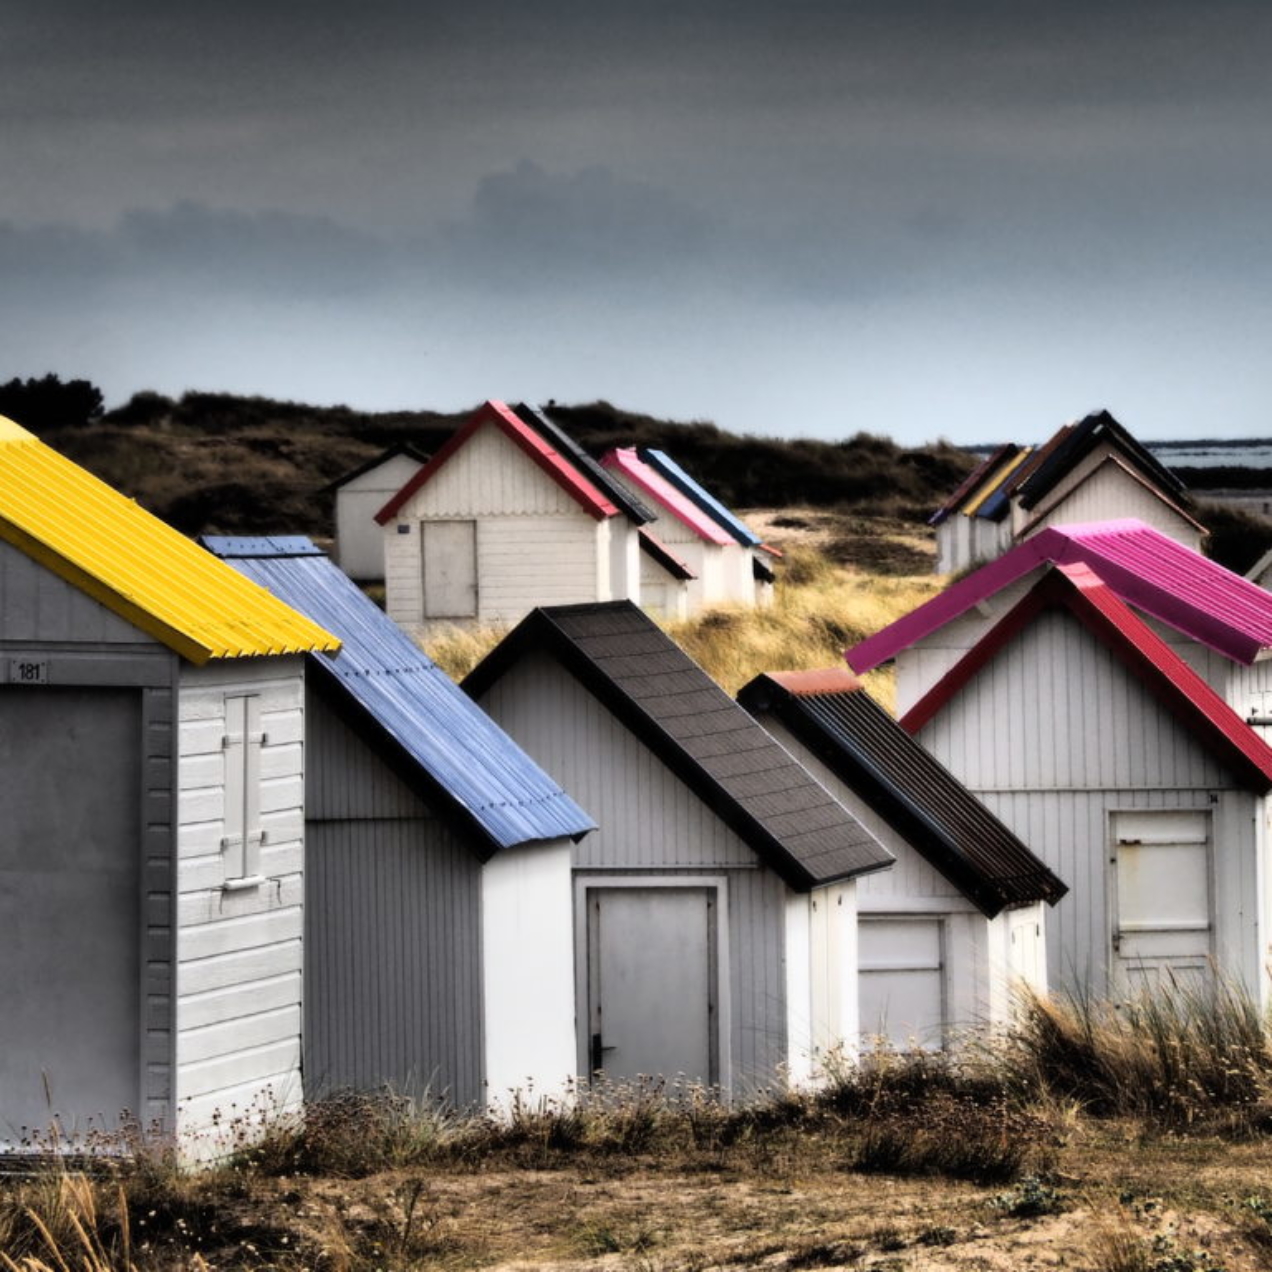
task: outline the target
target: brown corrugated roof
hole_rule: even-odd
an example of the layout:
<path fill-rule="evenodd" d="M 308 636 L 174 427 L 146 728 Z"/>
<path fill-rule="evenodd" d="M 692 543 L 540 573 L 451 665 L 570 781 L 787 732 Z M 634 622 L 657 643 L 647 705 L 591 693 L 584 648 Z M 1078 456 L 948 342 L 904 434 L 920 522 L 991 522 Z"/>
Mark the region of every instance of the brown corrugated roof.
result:
<path fill-rule="evenodd" d="M 801 673 L 776 673 L 759 676 L 740 691 L 738 700 L 754 714 L 770 713 L 990 918 L 1006 907 L 1043 900 L 1054 904 L 1068 888 L 992 813 L 870 697 L 850 673 L 829 670 Z"/>
<path fill-rule="evenodd" d="M 893 859 L 885 848 L 757 723 L 636 606 L 626 602 L 535 609 L 464 681 L 464 688 L 477 698 L 529 651 L 548 652 L 624 724 L 793 887 L 801 890 L 889 866 Z"/>

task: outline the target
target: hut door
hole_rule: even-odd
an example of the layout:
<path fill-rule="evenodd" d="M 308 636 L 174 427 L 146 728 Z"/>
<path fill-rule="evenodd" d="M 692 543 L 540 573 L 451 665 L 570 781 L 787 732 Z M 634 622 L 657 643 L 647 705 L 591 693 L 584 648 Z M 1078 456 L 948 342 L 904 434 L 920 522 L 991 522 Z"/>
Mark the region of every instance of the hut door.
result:
<path fill-rule="evenodd" d="M 1185 984 L 1205 979 L 1211 970 L 1212 943 L 1210 816 L 1205 812 L 1159 810 L 1113 814 L 1113 888 L 1112 977 L 1114 993 L 1120 997 L 1170 981 Z"/>
<path fill-rule="evenodd" d="M 462 618 L 476 617 L 477 612 L 476 522 L 472 521 L 437 521 L 421 523 L 424 614 L 425 619 Z"/>
<path fill-rule="evenodd" d="M 945 1012 L 943 938 L 943 923 L 940 918 L 912 917 L 861 917 L 859 924 L 859 982 L 861 1030 L 866 1040 L 881 1039 L 902 1050 L 921 1048 L 939 1049 L 943 1045 Z"/>
<path fill-rule="evenodd" d="M 136 690 L 0 687 L 0 1139 L 0 1145 L 22 1139 L 24 1127 L 46 1133 L 54 1116 L 66 1135 L 117 1127 L 122 1109 L 138 1110 L 140 1090 L 140 819 L 141 763 L 140 695 Z"/>
<path fill-rule="evenodd" d="M 710 887 L 596 887 L 587 891 L 589 1034 L 589 1068 L 611 1079 L 631 1079 L 639 1075 L 675 1077 L 712 1084 L 719 1080 L 717 978 L 716 891 Z"/>

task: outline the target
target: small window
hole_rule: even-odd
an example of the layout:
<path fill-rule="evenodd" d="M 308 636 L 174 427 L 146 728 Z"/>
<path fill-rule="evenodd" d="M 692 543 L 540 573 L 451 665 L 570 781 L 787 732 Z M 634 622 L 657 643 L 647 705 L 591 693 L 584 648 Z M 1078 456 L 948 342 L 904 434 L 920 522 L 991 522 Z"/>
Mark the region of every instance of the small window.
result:
<path fill-rule="evenodd" d="M 261 725 L 260 698 L 256 695 L 230 697 L 226 698 L 226 730 L 222 742 L 225 759 L 225 811 L 222 844 L 227 889 L 249 887 L 264 881 L 261 875 L 261 847 L 263 840 L 260 815 L 261 751 L 264 741 Z"/>

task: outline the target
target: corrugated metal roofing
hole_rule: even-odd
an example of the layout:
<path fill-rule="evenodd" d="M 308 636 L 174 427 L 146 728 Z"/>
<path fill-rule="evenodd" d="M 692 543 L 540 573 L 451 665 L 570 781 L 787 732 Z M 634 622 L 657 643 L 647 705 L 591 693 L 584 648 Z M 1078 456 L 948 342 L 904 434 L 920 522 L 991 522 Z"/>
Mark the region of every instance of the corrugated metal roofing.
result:
<path fill-rule="evenodd" d="M 212 659 L 271 655 L 337 649 L 340 642 L 330 633 L 202 551 L 196 544 L 13 422 L 0 417 L 0 537 L 195 665 Z"/>
<path fill-rule="evenodd" d="M 477 429 L 488 423 L 498 428 L 590 515 L 599 520 L 618 515 L 618 507 L 564 456 L 523 421 L 503 402 L 488 399 L 447 441 L 436 453 L 376 514 L 377 523 L 385 524 L 434 476 Z"/>
<path fill-rule="evenodd" d="M 648 555 L 674 578 L 681 580 L 691 580 L 697 577 L 696 573 L 678 556 L 646 529 L 642 528 L 638 532 L 640 549 Z"/>
<path fill-rule="evenodd" d="M 521 402 L 513 408 L 518 417 L 537 432 L 545 441 L 571 460 L 582 473 L 637 525 L 643 525 L 656 520 L 656 514 L 648 508 L 620 483 L 615 480 L 600 464 L 539 408 Z"/>
<path fill-rule="evenodd" d="M 1156 486 L 1175 499 L 1187 500 L 1187 491 L 1181 480 L 1163 465 L 1108 412 L 1103 410 L 1090 414 L 1067 430 L 1040 464 L 1034 467 L 1015 490 L 1021 506 L 1029 510 L 1059 481 L 1097 445 L 1105 441 L 1117 449 Z"/>
<path fill-rule="evenodd" d="M 1025 467 L 1033 452 L 1031 448 L 1025 447 L 982 487 L 970 494 L 960 509 L 962 514 L 995 520 L 1000 519 L 1007 506 L 1008 493 L 1015 483 L 1018 473 Z"/>
<path fill-rule="evenodd" d="M 601 458 L 601 465 L 619 472 L 651 498 L 657 506 L 674 516 L 702 539 L 713 544 L 730 545 L 735 542 L 734 537 L 651 467 L 639 458 L 635 448 L 619 448 L 609 452 Z"/>
<path fill-rule="evenodd" d="M 1237 662 L 1247 665 L 1272 645 L 1272 594 L 1134 518 L 1047 528 L 956 583 L 921 606 L 848 651 L 848 664 L 861 673 L 879 665 L 1026 575 L 1047 564 L 1085 563 L 1124 601 Z"/>
<path fill-rule="evenodd" d="M 328 691 L 340 693 L 393 749 L 397 760 L 484 843 L 495 848 L 566 837 L 576 838 L 595 828 L 595 823 L 328 558 L 304 537 L 256 538 L 248 539 L 207 536 L 203 543 L 249 578 L 341 636 L 343 644 L 338 656 L 319 655 L 310 660 Z"/>
<path fill-rule="evenodd" d="M 1079 562 L 1054 566 L 900 721 L 907 732 L 916 733 L 1011 640 L 1047 606 L 1063 606 L 1118 655 L 1145 687 L 1179 720 L 1187 732 L 1249 787 L 1262 794 L 1272 788 L 1272 748 L 1255 733 L 1195 670 L 1145 624 L 1088 565 Z"/>
<path fill-rule="evenodd" d="M 962 507 L 964 501 L 972 491 L 980 488 L 989 478 L 991 474 L 999 470 L 1004 462 L 1016 454 L 1019 448 L 1010 442 L 999 446 L 968 474 L 952 493 L 928 519 L 928 525 L 939 526 L 951 515 Z"/>
<path fill-rule="evenodd" d="M 1017 837 L 865 692 L 858 680 L 843 668 L 758 676 L 740 691 L 738 701 L 761 719 L 770 712 L 989 918 L 1008 906 L 1044 901 L 1054 904 L 1068 889 Z"/>
<path fill-rule="evenodd" d="M 761 543 L 760 538 L 747 525 L 686 472 L 678 464 L 662 451 L 652 447 L 639 447 L 638 455 L 643 460 L 727 531 L 743 546 L 754 547 Z"/>
<path fill-rule="evenodd" d="M 468 676 L 463 688 L 478 697 L 526 653 L 541 650 L 552 656 L 627 727 L 794 888 L 803 889 L 885 867 L 893 861 L 887 850 L 760 726 L 634 604 L 624 602 L 536 609 Z"/>

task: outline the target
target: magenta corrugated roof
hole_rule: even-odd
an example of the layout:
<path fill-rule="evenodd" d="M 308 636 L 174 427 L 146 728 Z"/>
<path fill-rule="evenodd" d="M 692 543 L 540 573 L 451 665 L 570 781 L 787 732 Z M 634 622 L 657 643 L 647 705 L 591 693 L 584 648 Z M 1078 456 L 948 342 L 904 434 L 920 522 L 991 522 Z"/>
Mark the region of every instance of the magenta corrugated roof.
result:
<path fill-rule="evenodd" d="M 736 540 L 714 520 L 639 457 L 634 448 L 613 449 L 601 458 L 601 464 L 622 474 L 660 506 L 687 526 L 705 541 L 720 545 L 732 545 Z"/>
<path fill-rule="evenodd" d="M 1175 716 L 1189 733 L 1253 789 L 1265 794 L 1272 786 L 1272 749 L 1176 651 L 1155 634 L 1090 566 L 1077 561 L 1048 570 L 1044 577 L 925 694 L 899 722 L 913 735 L 935 716 L 975 675 L 1049 605 L 1064 605 L 1100 640 L 1114 652 L 1149 691 Z"/>
<path fill-rule="evenodd" d="M 1121 600 L 1235 661 L 1249 666 L 1263 650 L 1272 648 L 1272 594 L 1136 519 L 1049 527 L 846 652 L 849 665 L 859 673 L 879 665 L 1039 567 L 1049 564 L 1085 563 Z"/>

